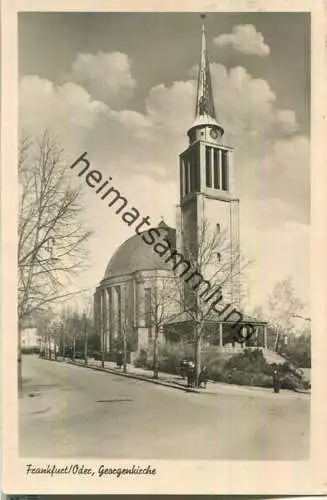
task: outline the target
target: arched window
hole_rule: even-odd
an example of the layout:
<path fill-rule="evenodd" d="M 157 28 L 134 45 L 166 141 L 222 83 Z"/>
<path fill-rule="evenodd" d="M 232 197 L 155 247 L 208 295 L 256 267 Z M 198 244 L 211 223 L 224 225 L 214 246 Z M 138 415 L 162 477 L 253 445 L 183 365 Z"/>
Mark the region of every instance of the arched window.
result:
<path fill-rule="evenodd" d="M 217 223 L 216 226 L 216 230 L 217 234 L 219 234 L 221 230 L 221 228 L 220 223 Z"/>

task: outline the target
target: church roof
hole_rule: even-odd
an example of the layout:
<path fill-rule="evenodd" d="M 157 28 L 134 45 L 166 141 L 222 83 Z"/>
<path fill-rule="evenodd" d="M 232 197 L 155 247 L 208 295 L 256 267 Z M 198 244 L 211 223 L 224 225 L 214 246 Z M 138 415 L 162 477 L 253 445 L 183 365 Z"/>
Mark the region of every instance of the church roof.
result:
<path fill-rule="evenodd" d="M 105 271 L 104 279 L 110 278 L 116 276 L 121 276 L 133 273 L 137 271 L 154 270 L 170 270 L 172 266 L 168 263 L 165 263 L 163 258 L 155 252 L 152 245 L 148 244 L 142 239 L 141 234 L 148 234 L 148 230 L 146 231 L 140 232 L 140 236 L 136 234 L 124 242 L 116 251 L 110 260 Z M 172 248 L 175 248 L 176 242 L 176 230 L 170 227 L 162 220 L 156 228 L 159 232 L 161 237 L 157 239 L 158 243 L 164 237 L 169 240 Z"/>
<path fill-rule="evenodd" d="M 213 313 L 208 315 L 205 321 L 209 323 L 214 321 L 214 323 L 219 322 L 230 324 L 234 324 L 240 321 L 240 323 L 257 325 L 260 324 L 266 324 L 268 321 L 258 319 L 250 316 L 240 311 L 238 315 L 236 308 L 230 307 L 234 312 L 228 317 L 229 311 L 225 313 L 226 318 L 220 318 L 219 314 L 212 312 Z M 179 323 L 184 323 L 191 322 L 191 318 L 189 314 L 185 311 L 174 315 L 166 321 L 166 325 L 175 325 Z M 239 315 L 242 314 L 242 320 Z"/>

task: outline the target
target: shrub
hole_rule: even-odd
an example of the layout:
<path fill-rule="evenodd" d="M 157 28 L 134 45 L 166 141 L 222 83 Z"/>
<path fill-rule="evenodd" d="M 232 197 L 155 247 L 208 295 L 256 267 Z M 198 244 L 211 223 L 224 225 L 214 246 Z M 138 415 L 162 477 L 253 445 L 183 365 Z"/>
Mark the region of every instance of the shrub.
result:
<path fill-rule="evenodd" d="M 268 363 L 260 349 L 251 350 L 245 349 L 243 352 L 230 358 L 225 364 L 221 380 L 228 383 L 232 383 L 242 385 L 265 387 L 272 387 L 273 383 L 272 378 L 273 372 L 277 365 Z M 299 390 L 309 388 L 310 384 L 294 372 L 294 367 L 287 361 L 277 366 L 280 374 L 281 388 L 292 390 Z"/>
<path fill-rule="evenodd" d="M 40 352 L 40 348 L 38 347 L 22 347 L 21 350 L 22 354 L 39 354 Z"/>
<path fill-rule="evenodd" d="M 214 381 L 240 385 L 254 386 L 271 388 L 273 384 L 273 372 L 276 365 L 268 363 L 265 358 L 261 349 L 245 349 L 241 354 L 233 354 L 229 357 L 213 346 L 204 348 L 202 353 L 203 363 L 207 368 L 209 379 Z M 174 374 L 178 374 L 180 369 L 180 363 L 182 359 L 193 359 L 194 355 L 194 347 L 189 344 L 168 344 L 158 346 L 158 370 L 164 372 Z M 292 368 L 288 361 L 278 366 L 281 380 L 281 388 L 293 390 L 306 389 L 311 385 L 292 372 Z M 153 370 L 153 350 L 150 346 L 149 351 L 141 350 L 138 356 L 134 362 L 135 366 Z"/>
<path fill-rule="evenodd" d="M 140 368 L 147 368 L 148 355 L 146 350 L 145 349 L 141 349 L 138 355 L 134 361 L 134 366 Z"/>
<path fill-rule="evenodd" d="M 114 352 L 109 352 L 104 354 L 104 361 L 116 362 L 116 353 Z M 95 360 L 102 361 L 103 358 L 102 353 L 103 352 L 95 351 L 93 353 L 93 357 Z"/>
<path fill-rule="evenodd" d="M 182 359 L 192 359 L 194 355 L 194 347 L 188 344 L 174 344 L 166 343 L 168 344 L 158 345 L 158 370 L 164 372 L 174 374 L 179 373 L 179 367 Z M 149 370 L 153 370 L 153 348 L 151 347 L 146 351 L 142 349 L 134 362 L 134 366 L 145 368 Z"/>
<path fill-rule="evenodd" d="M 295 375 L 292 373 L 285 373 L 281 378 L 281 389 L 298 390 L 308 389 L 310 388 L 310 384 L 308 381 L 300 379 Z"/>
<path fill-rule="evenodd" d="M 209 379 L 217 382 L 222 381 L 220 382 L 224 381 L 223 366 L 212 364 L 214 365 L 212 365 L 208 367 L 208 377 Z"/>
<path fill-rule="evenodd" d="M 239 371 L 251 373 L 255 372 L 259 373 L 263 373 L 267 375 L 272 375 L 272 368 L 267 362 L 262 352 L 259 348 L 254 350 L 246 349 L 241 353 L 231 357 L 226 363 L 224 367 L 227 373 L 233 369 L 235 369 Z"/>
<path fill-rule="evenodd" d="M 311 337 L 309 333 L 304 333 L 301 335 L 289 335 L 289 342 L 287 346 L 283 348 L 283 354 L 288 357 L 293 364 L 299 367 L 306 368 L 311 368 Z"/>
<path fill-rule="evenodd" d="M 266 374 L 258 372 L 246 372 L 234 369 L 229 372 L 223 374 L 222 381 L 228 383 L 232 384 L 252 386 L 265 387 L 272 387 L 272 377 Z"/>
<path fill-rule="evenodd" d="M 207 368 L 208 376 L 210 380 L 219 381 L 223 381 L 223 374 L 228 358 L 225 353 L 223 353 L 215 347 L 206 347 L 202 354 L 203 358 L 203 363 Z"/>

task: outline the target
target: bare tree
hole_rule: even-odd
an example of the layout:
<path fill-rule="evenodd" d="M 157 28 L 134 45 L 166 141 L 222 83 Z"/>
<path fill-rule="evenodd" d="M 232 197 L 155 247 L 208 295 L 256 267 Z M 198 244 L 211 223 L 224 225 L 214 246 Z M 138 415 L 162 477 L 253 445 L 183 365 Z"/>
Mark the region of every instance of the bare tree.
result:
<path fill-rule="evenodd" d="M 234 311 L 238 311 L 240 304 L 240 284 L 242 273 L 250 263 L 241 258 L 240 249 L 232 244 L 226 232 L 211 232 L 208 220 L 204 219 L 199 227 L 194 241 L 187 235 L 183 233 L 183 255 L 190 265 L 188 273 L 178 278 L 181 284 L 176 290 L 180 292 L 175 295 L 179 298 L 181 308 L 190 319 L 194 329 L 195 382 L 197 386 L 201 367 L 201 351 L 206 322 L 210 320 L 214 320 L 235 306 Z"/>
<path fill-rule="evenodd" d="M 92 299 L 89 295 L 89 297 L 85 297 L 84 301 L 83 314 L 83 320 L 84 342 L 84 362 L 86 366 L 88 364 L 89 346 L 89 339 L 90 335 L 93 331 L 93 320 L 92 316 L 93 306 Z"/>
<path fill-rule="evenodd" d="M 133 290 L 132 283 L 127 283 L 123 289 L 124 290 L 119 289 L 120 297 L 120 301 L 121 309 L 113 314 L 113 321 L 116 323 L 118 331 L 117 343 L 116 348 L 122 352 L 122 359 L 123 369 L 124 373 L 127 373 L 127 369 L 128 353 L 131 349 L 131 345 L 133 341 L 133 323 L 132 319 L 133 315 Z"/>
<path fill-rule="evenodd" d="M 84 267 L 87 255 L 86 244 L 91 233 L 85 229 L 81 216 L 80 187 L 73 187 L 69 180 L 64 152 L 49 132 L 45 132 L 40 139 L 23 139 L 21 142 L 18 161 L 18 169 L 20 193 L 19 202 L 18 237 L 18 308 L 19 336 L 18 340 L 19 382 L 19 392 L 21 393 L 22 384 L 21 371 L 21 335 L 22 321 L 36 311 L 44 310 L 49 304 L 63 300 L 75 292 L 67 292 L 67 287 L 72 285 L 72 278 Z"/>
<path fill-rule="evenodd" d="M 60 330 L 57 336 L 60 340 L 61 346 L 61 351 L 64 358 L 67 347 L 74 362 L 76 358 L 76 346 L 80 354 L 83 351 L 84 364 L 88 364 L 89 347 L 89 342 L 92 337 L 93 332 L 92 303 L 89 296 L 83 296 L 79 302 L 73 301 L 68 307 L 65 305 L 61 312 Z"/>
<path fill-rule="evenodd" d="M 62 313 L 63 319 L 63 335 L 62 339 L 63 343 L 62 349 L 63 351 L 63 355 L 66 354 L 66 349 L 68 346 L 72 357 L 72 361 L 75 362 L 76 356 L 76 341 L 80 340 L 81 334 L 81 319 L 79 314 L 76 308 L 69 307 L 64 309 Z"/>
<path fill-rule="evenodd" d="M 294 323 L 293 321 L 295 317 L 301 317 L 300 313 L 303 309 L 304 305 L 298 297 L 296 296 L 293 283 L 290 276 L 275 284 L 274 289 L 268 298 L 268 316 L 271 325 L 275 331 L 275 349 L 277 352 L 279 344 L 281 333 L 287 334 L 291 333 L 294 328 Z"/>
<path fill-rule="evenodd" d="M 36 321 L 37 334 L 40 339 L 40 356 L 45 357 L 51 358 L 51 349 L 50 330 L 50 326 L 54 318 L 54 314 L 51 309 L 47 309 L 37 314 Z"/>
<path fill-rule="evenodd" d="M 178 288 L 180 284 L 177 282 L 175 277 L 163 270 L 157 277 L 153 278 L 149 282 L 151 286 L 150 290 L 149 304 L 145 304 L 147 308 L 145 321 L 147 325 L 153 332 L 153 378 L 158 379 L 158 351 L 160 334 L 168 318 L 172 320 L 175 314 L 177 318 L 176 301 L 176 295 L 178 298 L 179 292 Z"/>
<path fill-rule="evenodd" d="M 122 348 L 123 356 L 123 369 L 124 373 L 127 373 L 127 356 L 128 344 L 128 340 L 130 333 L 130 324 L 126 318 L 124 318 L 122 322 L 121 327 L 120 335 Z"/>

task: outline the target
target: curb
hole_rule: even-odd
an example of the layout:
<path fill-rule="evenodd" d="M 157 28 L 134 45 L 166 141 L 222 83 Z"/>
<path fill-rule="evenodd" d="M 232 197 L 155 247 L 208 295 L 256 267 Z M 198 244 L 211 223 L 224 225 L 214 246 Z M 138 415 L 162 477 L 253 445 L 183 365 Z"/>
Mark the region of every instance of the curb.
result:
<path fill-rule="evenodd" d="M 175 385 L 161 380 L 148 378 L 141 375 L 130 373 L 117 372 L 117 371 L 109 368 L 105 368 L 89 365 L 85 365 L 77 363 L 70 361 L 65 362 L 72 365 L 90 369 L 97 371 L 100 371 L 116 375 L 134 379 L 151 383 L 158 385 L 169 387 L 173 389 L 181 390 L 185 392 L 189 392 L 199 394 L 202 392 L 195 389 L 184 386 Z"/>
<path fill-rule="evenodd" d="M 65 362 L 74 366 L 78 366 L 84 368 L 88 368 L 96 371 L 100 371 L 116 375 L 138 380 L 147 382 L 167 387 L 174 389 L 181 390 L 184 392 L 200 394 L 213 395 L 217 396 L 216 392 L 211 392 L 207 390 L 202 391 L 184 386 L 177 385 L 159 379 L 153 379 L 139 375 L 131 373 L 127 373 L 119 372 L 115 370 L 108 368 L 104 368 L 92 365 L 86 365 L 69 361 Z M 254 388 L 250 386 L 242 386 L 250 392 L 255 392 L 260 391 L 260 388 Z M 295 391 L 289 391 L 294 394 L 299 393 L 310 395 L 312 393 L 304 391 L 297 390 Z"/>
<path fill-rule="evenodd" d="M 294 392 L 297 393 L 311 395 L 311 389 L 308 390 L 294 389 Z"/>

